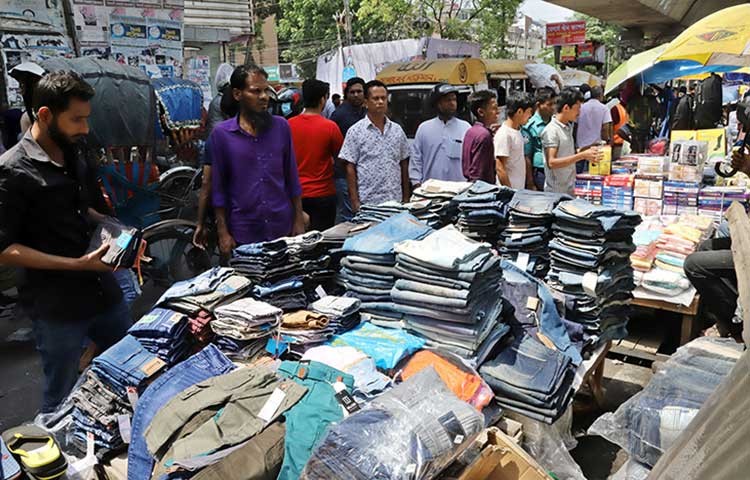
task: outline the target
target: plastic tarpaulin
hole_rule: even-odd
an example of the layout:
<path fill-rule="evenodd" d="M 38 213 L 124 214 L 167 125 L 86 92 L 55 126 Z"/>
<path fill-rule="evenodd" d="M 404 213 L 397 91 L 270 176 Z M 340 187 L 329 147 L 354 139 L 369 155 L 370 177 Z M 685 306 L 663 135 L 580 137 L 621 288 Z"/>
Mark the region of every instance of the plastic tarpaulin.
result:
<path fill-rule="evenodd" d="M 57 57 L 48 59 L 40 64 L 48 72 L 68 70 L 79 74 L 95 89 L 96 94 L 91 103 L 92 111 L 89 119 L 90 131 L 88 139 L 89 144 L 96 147 L 147 145 L 153 145 L 155 141 L 154 121 L 156 108 L 154 90 L 148 77 L 139 69 L 114 62 L 96 59 L 92 57 L 68 58 Z"/>
<path fill-rule="evenodd" d="M 750 469 L 750 456 L 747 449 L 750 444 L 750 377 L 750 355 L 745 351 L 730 373 L 707 400 L 691 423 L 676 439 L 656 464 L 648 478 L 655 480 L 690 480 L 694 479 L 731 480 L 746 478 Z"/>

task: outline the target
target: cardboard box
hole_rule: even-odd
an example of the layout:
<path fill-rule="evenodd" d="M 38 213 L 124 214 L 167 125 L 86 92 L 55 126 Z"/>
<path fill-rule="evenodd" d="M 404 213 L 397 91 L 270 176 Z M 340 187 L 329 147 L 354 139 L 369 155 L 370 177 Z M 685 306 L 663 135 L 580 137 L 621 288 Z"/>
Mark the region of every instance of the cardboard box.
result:
<path fill-rule="evenodd" d="M 479 456 L 466 468 L 458 480 L 553 480 L 538 463 L 510 438 L 496 427 L 492 427 L 481 433 L 480 438 L 485 439 L 486 445 Z"/>
<path fill-rule="evenodd" d="M 612 148 L 608 145 L 604 146 L 600 147 L 602 154 L 602 159 L 598 162 L 594 163 L 589 161 L 588 175 L 610 175 L 611 171 L 612 155 Z"/>

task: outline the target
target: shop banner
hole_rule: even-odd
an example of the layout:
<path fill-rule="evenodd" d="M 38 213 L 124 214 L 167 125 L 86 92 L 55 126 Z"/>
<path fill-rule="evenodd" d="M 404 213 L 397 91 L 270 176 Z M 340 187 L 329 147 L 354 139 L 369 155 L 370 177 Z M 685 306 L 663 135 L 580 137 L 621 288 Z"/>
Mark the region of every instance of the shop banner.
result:
<path fill-rule="evenodd" d="M 588 42 L 577 46 L 577 61 L 580 63 L 590 63 L 594 62 L 594 47 L 592 43 Z"/>
<path fill-rule="evenodd" d="M 569 46 L 562 46 L 560 53 L 560 59 L 561 63 L 574 62 L 576 58 L 576 47 L 573 45 Z"/>
<path fill-rule="evenodd" d="M 585 42 L 586 38 L 586 21 L 575 21 L 571 22 L 546 23 L 546 45 L 550 46 L 580 44 Z"/>
<path fill-rule="evenodd" d="M 268 76 L 268 81 L 271 82 L 280 82 L 279 67 L 278 65 L 274 65 L 272 66 L 265 66 L 263 67 L 266 72 L 267 72 Z"/>

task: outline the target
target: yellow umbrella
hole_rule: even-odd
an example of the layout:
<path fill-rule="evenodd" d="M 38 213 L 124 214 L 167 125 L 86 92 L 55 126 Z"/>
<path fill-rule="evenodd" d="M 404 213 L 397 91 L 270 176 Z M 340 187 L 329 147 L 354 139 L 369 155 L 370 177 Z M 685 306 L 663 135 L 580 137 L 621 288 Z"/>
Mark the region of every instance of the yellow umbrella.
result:
<path fill-rule="evenodd" d="M 656 61 L 675 60 L 688 60 L 697 62 L 703 65 L 725 65 L 750 66 L 750 4 L 747 3 L 727 8 L 714 13 L 700 20 L 686 29 L 668 45 Z"/>

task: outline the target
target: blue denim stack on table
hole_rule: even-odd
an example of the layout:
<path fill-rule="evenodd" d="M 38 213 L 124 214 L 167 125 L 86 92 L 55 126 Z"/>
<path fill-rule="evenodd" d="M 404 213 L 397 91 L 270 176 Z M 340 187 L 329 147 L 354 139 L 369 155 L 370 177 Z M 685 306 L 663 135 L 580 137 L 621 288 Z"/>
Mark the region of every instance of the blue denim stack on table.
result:
<path fill-rule="evenodd" d="M 330 280 L 335 272 L 330 268 L 331 258 L 327 254 L 323 241 L 323 233 L 316 231 L 312 231 L 295 237 L 284 237 L 271 241 L 238 246 L 233 252 L 228 264 L 238 272 L 258 284 L 266 283 L 271 284 L 294 277 L 300 277 L 307 288 L 314 288 L 317 284 Z"/>
<path fill-rule="evenodd" d="M 396 260 L 393 246 L 400 241 L 420 239 L 434 231 L 409 213 L 401 213 L 369 229 L 346 240 L 343 247 L 344 257 L 341 262 L 342 267 L 337 276 L 337 283 L 348 290 L 347 295 L 361 300 L 361 311 L 381 317 L 385 320 L 399 321 L 400 315 L 395 314 L 391 297 L 391 290 L 395 282 L 394 271 Z"/>
<path fill-rule="evenodd" d="M 476 242 L 468 238 L 451 225 L 430 234 L 422 240 L 404 241 L 396 245 L 397 262 L 395 273 L 397 279 L 391 292 L 391 297 L 407 329 L 427 339 L 429 345 L 449 350 L 467 359 L 475 359 L 479 364 L 508 331 L 509 327 L 501 322 L 505 304 L 500 295 L 499 279 L 501 275 L 500 258 L 494 255 L 489 244 Z"/>
<path fill-rule="evenodd" d="M 99 449 L 114 450 L 124 446 L 117 423 L 117 415 L 133 413 L 128 397 L 128 388 L 132 387 L 136 394 L 142 393 L 146 386 L 147 380 L 163 368 L 166 363 L 148 351 L 133 335 L 126 335 L 122 340 L 94 359 L 83 383 L 77 388 L 72 397 L 74 402 L 72 434 L 79 443 L 85 445 L 88 432 L 94 433 L 95 444 Z"/>
<path fill-rule="evenodd" d="M 145 346 L 148 351 L 156 355 L 170 365 L 174 365 L 182 360 L 189 354 L 190 344 L 188 340 L 189 330 L 188 318 L 185 314 L 162 308 L 156 308 L 144 316 L 129 329 L 129 333 L 138 339 L 141 344 Z"/>
<path fill-rule="evenodd" d="M 550 348 L 533 336 L 525 335 L 516 338 L 512 344 L 504 349 L 492 360 L 485 363 L 479 370 L 482 377 L 491 387 L 495 393 L 497 402 L 506 409 L 518 412 L 528 417 L 551 424 L 563 414 L 573 395 L 572 384 L 575 373 L 574 364 L 569 356 L 554 348 Z"/>
<path fill-rule="evenodd" d="M 422 200 L 409 203 L 402 203 L 395 201 L 389 201 L 376 205 L 368 204 L 361 206 L 360 210 L 355 216 L 352 221 L 355 223 L 381 222 L 401 213 L 409 213 L 425 224 L 431 227 L 437 227 L 440 223 L 440 217 L 432 210 L 439 210 L 441 206 L 437 203 L 433 204 L 432 200 Z"/>
<path fill-rule="evenodd" d="M 265 350 L 268 336 L 260 339 L 242 340 L 235 339 L 227 336 L 217 336 L 213 342 L 227 357 L 233 360 L 248 361 L 252 361 L 265 354 Z"/>
<path fill-rule="evenodd" d="M 508 224 L 508 205 L 514 194 L 514 190 L 509 188 L 490 184 L 483 181 L 476 181 L 465 191 L 454 197 L 453 202 L 458 206 L 459 212 L 457 226 L 462 233 L 475 240 L 488 242 L 493 246 L 497 245 L 500 233 Z"/>
<path fill-rule="evenodd" d="M 328 295 L 310 304 L 309 309 L 314 312 L 322 314 L 327 316 L 329 320 L 329 326 L 334 329 L 336 334 L 343 333 L 352 329 L 360 324 L 360 312 L 361 303 L 359 299 L 350 297 L 341 297 Z"/>
<path fill-rule="evenodd" d="M 571 199 L 567 195 L 555 193 L 524 190 L 518 190 L 510 201 L 509 222 L 507 228 L 503 231 L 500 243 L 501 247 L 500 252 L 504 258 L 515 262 L 527 271 L 538 278 L 544 278 L 550 267 L 550 252 L 548 244 L 552 236 L 553 210 L 561 201 Z M 519 255 L 526 256 L 522 262 Z"/>
<path fill-rule="evenodd" d="M 463 182 L 445 181 L 433 179 L 428 179 L 412 192 L 411 202 L 416 202 L 424 200 L 432 200 L 431 210 L 440 218 L 440 225 L 443 226 L 455 223 L 457 217 L 459 212 L 457 203 L 453 202 L 453 198 L 468 189 L 473 184 L 470 182 Z"/>
<path fill-rule="evenodd" d="M 565 305 L 565 318 L 583 326 L 585 342 L 593 348 L 609 340 L 624 338 L 627 334 L 626 327 L 634 285 L 629 256 L 636 250 L 632 238 L 635 228 L 642 220 L 637 213 L 619 211 L 610 207 L 593 205 L 584 200 L 576 199 L 559 205 L 554 211 L 555 219 L 553 226 L 555 238 L 551 243 L 551 270 L 548 276 L 548 283 L 559 300 Z"/>
<path fill-rule="evenodd" d="M 294 276 L 274 283 L 267 282 L 253 287 L 252 294 L 253 298 L 260 300 L 280 308 L 285 312 L 293 311 L 306 307 L 308 301 L 302 277 L 298 276 Z"/>
<path fill-rule="evenodd" d="M 169 309 L 196 316 L 202 309 L 212 313 L 216 307 L 222 304 L 244 296 L 251 287 L 251 281 L 237 273 L 231 268 L 215 267 L 193 278 L 175 283 L 167 290 L 157 302 L 155 306 Z"/>

